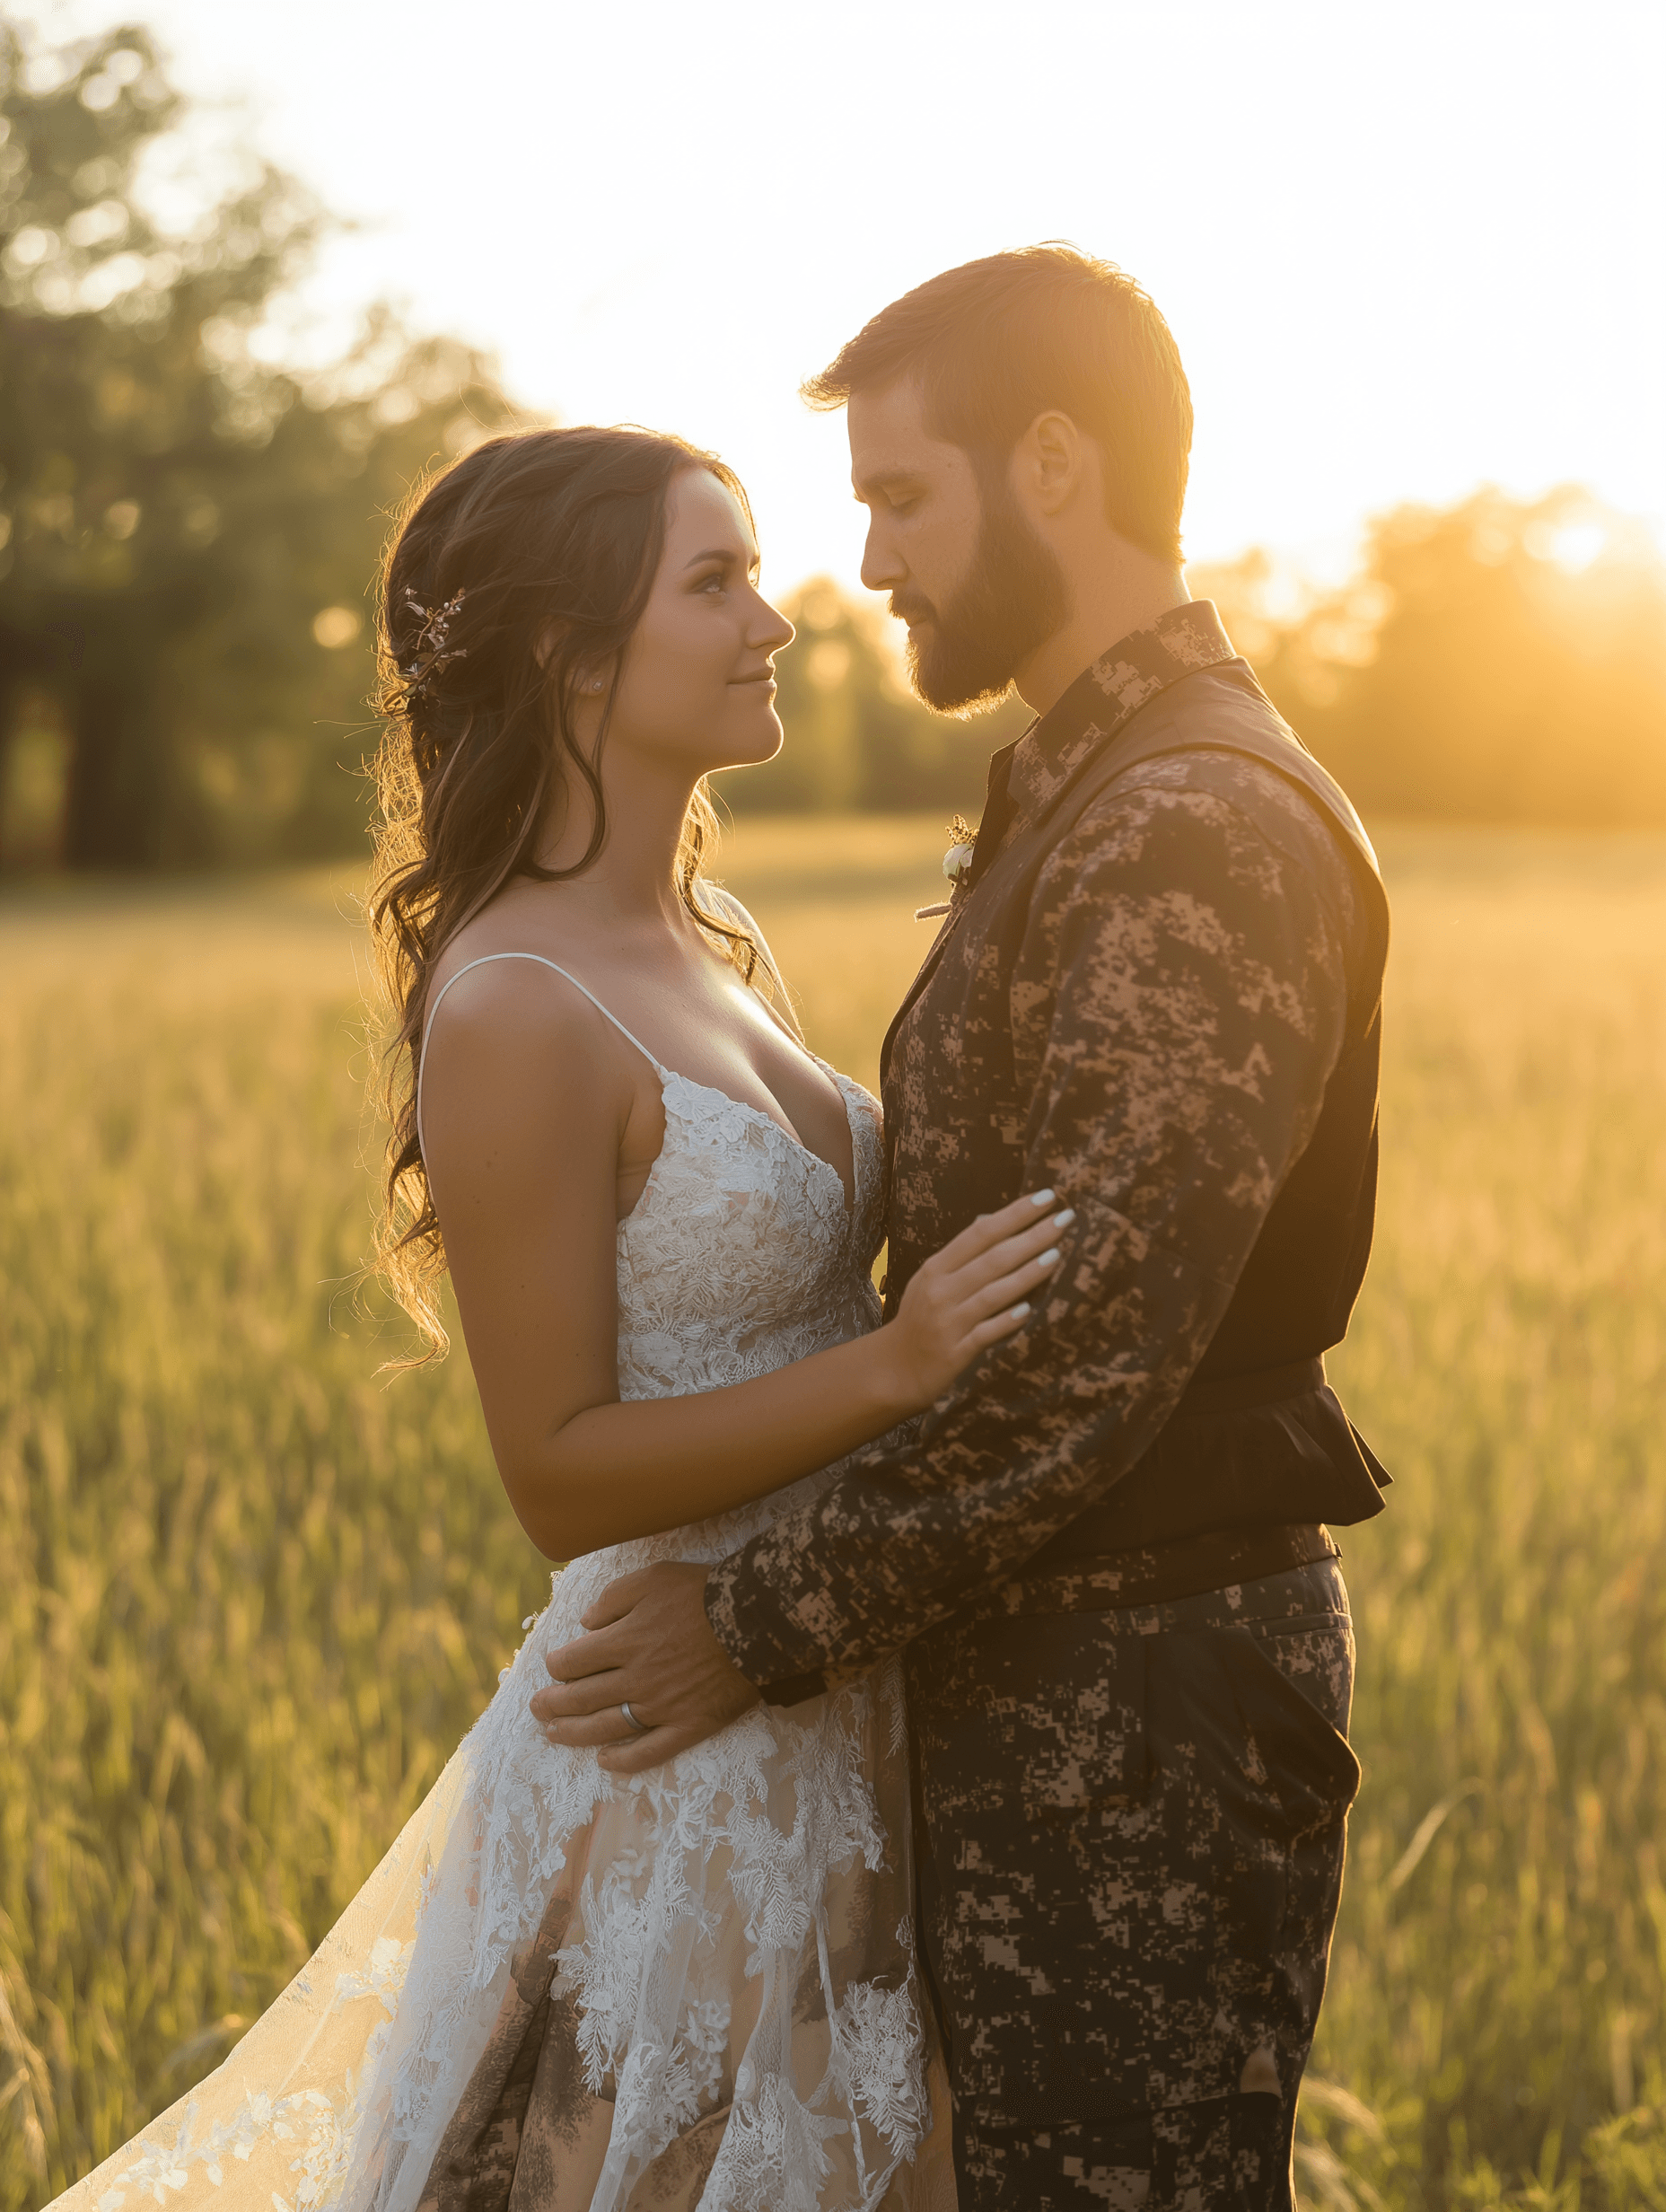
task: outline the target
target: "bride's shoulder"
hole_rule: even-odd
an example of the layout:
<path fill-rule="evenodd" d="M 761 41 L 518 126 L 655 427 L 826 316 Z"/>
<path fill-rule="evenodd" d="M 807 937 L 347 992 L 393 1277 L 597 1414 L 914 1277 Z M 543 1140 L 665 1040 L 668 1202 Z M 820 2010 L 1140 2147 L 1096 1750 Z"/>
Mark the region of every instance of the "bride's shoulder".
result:
<path fill-rule="evenodd" d="M 549 955 L 527 946 L 515 930 L 493 926 L 493 917 L 485 917 L 459 933 L 434 966 L 426 995 L 423 1029 L 484 1047 L 502 1043 L 522 1049 L 546 1044 L 557 1050 L 592 1034 L 601 1022 L 595 1007 L 566 978 L 566 970 Z"/>
<path fill-rule="evenodd" d="M 483 1132 L 489 1132 L 503 1156 L 519 1159 L 522 1169 L 548 1154 L 552 1137 L 569 1168 L 584 1163 L 591 1142 L 617 1148 L 618 1130 L 636 1110 L 643 1084 L 635 1054 L 556 961 L 540 952 L 494 941 L 489 935 L 451 949 L 436 968 L 424 1018 L 417 1077 L 422 1110 L 437 1157 L 463 1131 L 465 1153 L 478 1154 Z"/>

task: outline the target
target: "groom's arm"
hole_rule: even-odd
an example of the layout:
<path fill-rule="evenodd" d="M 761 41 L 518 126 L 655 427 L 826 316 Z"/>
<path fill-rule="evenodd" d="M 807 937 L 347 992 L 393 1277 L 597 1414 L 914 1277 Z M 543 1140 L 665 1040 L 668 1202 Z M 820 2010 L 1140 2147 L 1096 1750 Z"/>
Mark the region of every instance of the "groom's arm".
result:
<path fill-rule="evenodd" d="M 1274 836 L 1214 791 L 1144 787 L 1103 801 L 1053 856 L 1032 903 L 1014 989 L 1050 995 L 1052 1015 L 1030 1110 L 1022 1188 L 1051 1185 L 1076 1214 L 1059 1274 L 1030 1328 L 979 1362 L 931 1411 L 910 1449 L 869 1452 L 828 1491 L 716 1566 L 706 1586 L 706 1615 L 733 1665 L 773 1702 L 794 1702 L 897 1648 L 1022 1565 L 1132 1469 L 1166 1421 L 1223 1316 L 1274 1198 L 1312 1132 L 1344 1035 L 1355 899 L 1347 863 L 1309 809 L 1302 835 Z"/>

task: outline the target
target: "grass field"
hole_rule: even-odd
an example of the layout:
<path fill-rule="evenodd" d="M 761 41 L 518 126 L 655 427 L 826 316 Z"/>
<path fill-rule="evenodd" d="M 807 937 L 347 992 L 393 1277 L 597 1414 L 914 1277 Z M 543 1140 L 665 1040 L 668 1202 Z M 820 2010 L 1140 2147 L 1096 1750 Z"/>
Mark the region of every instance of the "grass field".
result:
<path fill-rule="evenodd" d="M 364 965 L 341 878 L 130 891 L 44 886 L 0 897 L 0 2212 L 39 2204 L 207 2069 L 282 1985 L 379 1856 L 491 1690 L 546 1582 L 495 1484 L 463 1357 L 388 1386 L 374 1370 L 403 1331 L 352 1292 L 370 1228 Z M 1302 2118 L 1302 2182 L 1310 2201 L 1425 2208 L 1666 2206 L 1666 842 L 1425 830 L 1383 839 L 1398 922 L 1389 1011 L 1382 1223 L 1352 1338 L 1331 1365 L 1356 1420 L 1399 1477 L 1388 1514 L 1343 1540 L 1362 1646 L 1355 1736 L 1365 1770 L 1326 2018 Z M 719 866 L 769 933 L 819 1049 L 871 1081 L 881 1032 L 928 935 L 911 909 L 937 893 L 938 823 L 745 823 Z"/>

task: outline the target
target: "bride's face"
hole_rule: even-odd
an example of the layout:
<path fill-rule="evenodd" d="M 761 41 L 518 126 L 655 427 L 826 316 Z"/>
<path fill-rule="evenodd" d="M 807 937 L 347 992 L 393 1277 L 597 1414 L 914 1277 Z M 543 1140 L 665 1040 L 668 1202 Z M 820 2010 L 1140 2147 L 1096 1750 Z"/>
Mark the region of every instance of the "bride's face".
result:
<path fill-rule="evenodd" d="M 743 510 L 730 490 L 704 469 L 693 465 L 677 476 L 668 491 L 664 547 L 646 607 L 623 657 L 608 742 L 609 752 L 622 746 L 688 776 L 769 759 L 782 744 L 782 728 L 775 706 L 772 658 L 794 635 L 793 627 L 756 589 L 759 553 Z"/>

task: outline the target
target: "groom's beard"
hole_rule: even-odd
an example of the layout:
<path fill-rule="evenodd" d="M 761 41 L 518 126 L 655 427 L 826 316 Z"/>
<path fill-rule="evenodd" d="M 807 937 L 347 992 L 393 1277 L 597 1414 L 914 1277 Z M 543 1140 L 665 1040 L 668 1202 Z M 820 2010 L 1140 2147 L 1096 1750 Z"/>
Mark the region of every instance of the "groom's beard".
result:
<path fill-rule="evenodd" d="M 1004 697 L 1019 670 L 1065 621 L 1070 608 L 1065 580 L 1056 557 L 1030 527 L 1004 483 L 986 491 L 977 549 L 967 580 L 940 609 L 918 594 L 894 593 L 890 612 L 918 626 L 909 635 L 908 660 L 915 689 L 930 706 L 941 711 L 967 710 Z"/>

